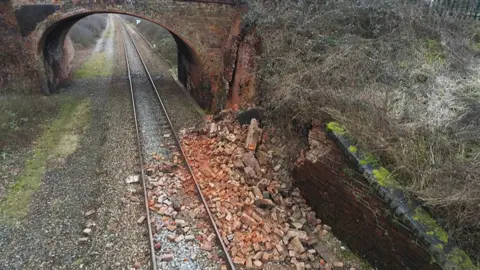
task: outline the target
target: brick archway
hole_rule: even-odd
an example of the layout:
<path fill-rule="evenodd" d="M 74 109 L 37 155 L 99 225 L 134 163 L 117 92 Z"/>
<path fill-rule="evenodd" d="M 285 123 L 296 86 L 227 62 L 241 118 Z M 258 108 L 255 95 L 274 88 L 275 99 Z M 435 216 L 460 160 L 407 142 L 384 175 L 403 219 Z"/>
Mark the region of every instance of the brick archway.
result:
<path fill-rule="evenodd" d="M 240 27 L 236 20 L 243 11 L 236 5 L 230 4 L 237 1 L 206 2 L 188 1 L 164 1 L 152 3 L 141 3 L 119 0 L 88 4 L 70 3 L 59 5 L 34 5 L 20 6 L 16 11 L 17 20 L 22 33 L 26 38 L 29 47 L 34 53 L 41 75 L 47 83 L 45 89 L 47 93 L 55 92 L 58 84 L 57 78 L 58 68 L 60 64 L 58 60 L 62 53 L 63 42 L 68 31 L 75 22 L 86 16 L 97 13 L 110 13 L 130 15 L 152 22 L 170 31 L 176 41 L 179 54 L 179 79 L 203 107 L 209 109 L 225 102 L 226 96 L 223 77 L 225 67 L 231 65 L 229 58 L 225 56 L 226 52 L 225 48 L 236 38 L 231 36 L 233 27 Z"/>
<path fill-rule="evenodd" d="M 64 63 L 63 58 L 63 45 L 67 34 L 70 29 L 77 21 L 90 15 L 102 13 L 130 15 L 156 24 L 168 30 L 172 35 L 177 44 L 178 60 L 178 75 L 179 79 L 182 83 L 205 107 L 210 106 L 206 100 L 211 100 L 209 93 L 204 93 L 200 92 L 204 79 L 208 80 L 203 71 L 203 63 L 198 53 L 194 48 L 192 43 L 172 30 L 167 26 L 165 26 L 155 20 L 126 12 L 80 12 L 75 14 L 70 14 L 66 17 L 60 19 L 44 30 L 38 41 L 36 50 L 38 55 L 42 56 L 45 68 L 45 74 L 47 79 L 48 93 L 55 93 L 59 84 L 65 79 L 62 73 Z"/>

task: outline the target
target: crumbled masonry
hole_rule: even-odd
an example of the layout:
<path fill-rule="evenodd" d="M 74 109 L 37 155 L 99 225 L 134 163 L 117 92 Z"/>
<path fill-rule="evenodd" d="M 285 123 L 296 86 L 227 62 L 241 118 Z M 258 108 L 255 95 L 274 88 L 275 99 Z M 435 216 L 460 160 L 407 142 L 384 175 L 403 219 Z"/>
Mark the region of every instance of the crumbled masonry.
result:
<path fill-rule="evenodd" d="M 266 148 L 267 133 L 260 128 L 257 120 L 252 119 L 249 125 L 241 126 L 235 119 L 235 111 L 223 111 L 215 122 L 210 116 L 202 130 L 182 131 L 181 140 L 189 161 L 222 235 L 222 240 L 226 245 L 234 262 L 239 269 L 263 269 L 267 264 L 277 269 L 359 269 L 358 265 L 340 261 L 325 246 L 323 239 L 328 235 L 331 228 L 316 218 L 315 214 L 302 197 L 298 189 L 280 181 L 277 176 L 282 166 L 274 162 L 272 156 L 273 151 Z M 209 242 L 202 238 L 202 242 Z M 328 257 L 330 261 L 324 261 Z"/>

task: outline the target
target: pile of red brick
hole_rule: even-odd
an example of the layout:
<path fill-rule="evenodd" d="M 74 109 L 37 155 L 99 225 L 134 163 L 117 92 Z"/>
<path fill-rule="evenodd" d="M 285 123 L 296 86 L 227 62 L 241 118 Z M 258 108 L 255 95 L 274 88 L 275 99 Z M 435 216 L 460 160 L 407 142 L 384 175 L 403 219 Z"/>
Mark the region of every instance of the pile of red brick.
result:
<path fill-rule="evenodd" d="M 193 180 L 183 163 L 180 153 L 173 151 L 171 155 L 152 155 L 155 161 L 146 165 L 145 170 L 148 177 L 148 191 L 149 207 L 151 211 L 152 227 L 155 248 L 159 269 L 184 269 L 195 268 L 195 264 L 189 262 L 196 261 L 198 266 L 204 269 L 210 269 L 214 266 L 225 263 L 220 256 L 220 247 L 215 242 L 216 237 L 211 226 L 204 206 L 195 194 L 195 188 Z M 137 223 L 142 224 L 145 218 L 140 218 Z M 173 145 L 172 150 L 177 149 Z"/>
<path fill-rule="evenodd" d="M 235 113 L 228 111 L 221 114 L 215 121 L 208 117 L 204 130 L 195 130 L 182 135 L 182 143 L 189 161 L 221 231 L 223 239 L 235 263 L 248 269 L 261 268 L 272 265 L 277 269 L 283 267 L 303 269 L 345 268 L 341 262 L 325 262 L 320 254 L 325 247 L 319 239 L 329 233 L 330 227 L 322 224 L 300 194 L 299 190 L 279 181 L 277 175 L 281 168 L 280 164 L 275 164 L 272 157 L 273 151 L 268 149 L 262 142 L 266 137 L 256 120 L 252 119 L 250 125 L 241 126 L 235 119 Z"/>

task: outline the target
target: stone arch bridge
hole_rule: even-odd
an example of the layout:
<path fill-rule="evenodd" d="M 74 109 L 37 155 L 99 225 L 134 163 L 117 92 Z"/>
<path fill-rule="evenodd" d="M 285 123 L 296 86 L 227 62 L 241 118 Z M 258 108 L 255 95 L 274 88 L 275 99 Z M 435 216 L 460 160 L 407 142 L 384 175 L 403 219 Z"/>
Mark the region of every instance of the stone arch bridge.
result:
<path fill-rule="evenodd" d="M 153 22 L 169 30 L 177 43 L 178 61 L 178 74 L 180 82 L 186 87 L 203 108 L 215 109 L 239 103 L 241 99 L 238 89 L 233 93 L 237 56 L 241 41 L 242 14 L 246 11 L 246 4 L 237 0 L 182 0 L 163 0 L 149 1 L 127 0 L 94 0 L 42 1 L 45 3 L 28 3 L 24 0 L 12 0 L 11 4 L 26 48 L 33 56 L 36 68 L 43 83 L 43 89 L 47 94 L 56 92 L 59 85 L 66 76 L 62 72 L 65 68 L 64 41 L 69 29 L 79 20 L 86 16 L 96 13 L 111 13 L 131 15 Z"/>

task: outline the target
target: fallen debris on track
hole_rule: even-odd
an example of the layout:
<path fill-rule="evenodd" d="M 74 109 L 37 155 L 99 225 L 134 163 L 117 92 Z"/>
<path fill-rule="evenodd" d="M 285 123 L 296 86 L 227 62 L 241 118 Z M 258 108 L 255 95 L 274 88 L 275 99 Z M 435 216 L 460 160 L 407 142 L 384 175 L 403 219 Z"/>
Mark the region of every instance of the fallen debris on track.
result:
<path fill-rule="evenodd" d="M 267 138 L 259 127 L 257 120 L 252 119 L 250 125 L 240 126 L 235 119 L 235 111 L 224 111 L 213 120 L 209 116 L 203 130 L 184 131 L 181 140 L 187 157 L 199 184 L 220 229 L 224 241 L 237 267 L 251 269 L 263 269 L 271 266 L 275 269 L 291 269 L 344 269 L 357 268 L 359 266 L 338 261 L 322 240 L 330 233 L 331 228 L 316 218 L 315 214 L 302 197 L 298 189 L 287 183 L 282 182 L 276 177 L 282 165 L 273 163 L 272 152 L 261 142 Z"/>

